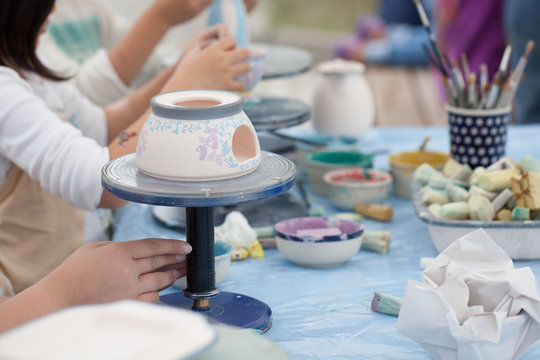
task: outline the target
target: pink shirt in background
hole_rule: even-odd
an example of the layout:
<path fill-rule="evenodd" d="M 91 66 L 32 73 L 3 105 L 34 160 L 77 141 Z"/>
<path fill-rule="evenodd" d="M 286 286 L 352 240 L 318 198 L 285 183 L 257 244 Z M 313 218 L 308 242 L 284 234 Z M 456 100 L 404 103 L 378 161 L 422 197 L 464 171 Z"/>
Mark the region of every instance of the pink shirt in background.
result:
<path fill-rule="evenodd" d="M 436 0 L 437 42 L 442 51 L 446 51 L 451 59 L 460 59 L 462 53 L 467 54 L 470 70 L 478 74 L 480 64 L 486 63 L 491 78 L 498 68 L 506 45 L 503 23 L 503 14 L 504 0 Z"/>

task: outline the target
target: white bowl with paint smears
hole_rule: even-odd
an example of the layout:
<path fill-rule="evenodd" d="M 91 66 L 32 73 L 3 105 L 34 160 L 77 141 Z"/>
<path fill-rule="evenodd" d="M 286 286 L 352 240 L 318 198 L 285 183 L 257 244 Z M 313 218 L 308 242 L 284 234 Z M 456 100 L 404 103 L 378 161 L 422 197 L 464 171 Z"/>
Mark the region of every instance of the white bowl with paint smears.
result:
<path fill-rule="evenodd" d="M 238 177 L 254 171 L 261 162 L 260 146 L 255 130 L 249 119 L 242 110 L 243 98 L 236 93 L 216 90 L 187 90 L 164 93 L 156 96 L 151 100 L 152 113 L 145 122 L 137 143 L 136 163 L 139 169 L 148 175 L 165 179 L 183 181 L 211 181 Z"/>
<path fill-rule="evenodd" d="M 334 218 L 312 217 L 302 217 L 285 220 L 275 224 L 274 229 L 278 249 L 285 258 L 300 266 L 312 268 L 327 268 L 339 266 L 354 256 L 360 249 L 364 227 L 360 224 L 353 221 L 341 220 Z"/>
<path fill-rule="evenodd" d="M 306 159 L 308 179 L 312 190 L 317 194 L 325 196 L 329 196 L 329 186 L 324 180 L 324 174 L 329 171 L 344 168 L 358 167 L 363 168 L 371 168 L 373 163 L 373 155 L 362 153 L 354 150 L 326 149 L 312 152 L 311 154 L 307 155 Z"/>
<path fill-rule="evenodd" d="M 392 177 L 389 173 L 378 170 L 358 168 L 346 168 L 326 172 L 323 178 L 329 189 L 329 195 L 331 200 L 335 207 L 346 210 L 354 210 L 355 206 L 361 203 L 380 203 L 385 201 L 389 194 L 392 183 Z"/>

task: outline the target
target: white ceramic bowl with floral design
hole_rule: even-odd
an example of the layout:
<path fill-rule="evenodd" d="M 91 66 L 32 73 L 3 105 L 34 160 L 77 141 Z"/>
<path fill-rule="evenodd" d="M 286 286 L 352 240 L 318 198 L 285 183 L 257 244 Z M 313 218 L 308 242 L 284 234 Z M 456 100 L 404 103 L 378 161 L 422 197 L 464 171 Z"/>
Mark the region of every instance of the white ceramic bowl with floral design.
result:
<path fill-rule="evenodd" d="M 159 178 L 182 181 L 211 181 L 238 177 L 254 171 L 261 162 L 260 146 L 254 127 L 242 109 L 243 99 L 236 93 L 217 90 L 184 90 L 165 93 L 155 96 L 151 102 L 152 113 L 145 122 L 138 140 L 136 158 L 137 167 L 146 174 Z"/>

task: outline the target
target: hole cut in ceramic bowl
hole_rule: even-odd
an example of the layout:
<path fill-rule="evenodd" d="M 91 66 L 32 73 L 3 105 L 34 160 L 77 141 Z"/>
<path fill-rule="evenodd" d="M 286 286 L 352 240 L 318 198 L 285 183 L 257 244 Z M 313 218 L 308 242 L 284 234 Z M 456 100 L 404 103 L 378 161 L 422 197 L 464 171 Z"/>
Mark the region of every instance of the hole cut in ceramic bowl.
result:
<path fill-rule="evenodd" d="M 233 136 L 232 147 L 234 156 L 239 163 L 242 163 L 249 160 L 256 156 L 257 152 L 257 143 L 255 140 L 255 134 L 250 130 L 248 126 L 242 125 L 236 129 Z"/>
<path fill-rule="evenodd" d="M 182 107 L 208 107 L 220 105 L 223 104 L 221 103 L 223 102 L 212 99 L 195 99 L 191 100 L 183 100 L 175 102 L 174 105 Z"/>

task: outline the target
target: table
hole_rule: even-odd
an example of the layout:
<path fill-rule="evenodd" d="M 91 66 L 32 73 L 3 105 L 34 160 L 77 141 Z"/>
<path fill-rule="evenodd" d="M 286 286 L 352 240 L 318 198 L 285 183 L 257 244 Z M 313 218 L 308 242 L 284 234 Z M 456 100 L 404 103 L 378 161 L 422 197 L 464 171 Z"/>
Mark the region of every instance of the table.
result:
<path fill-rule="evenodd" d="M 266 250 L 264 259 L 250 259 L 233 263 L 224 282 L 218 285 L 221 290 L 238 292 L 255 297 L 265 302 L 272 308 L 274 319 L 273 325 L 266 335 L 285 349 L 292 359 L 323 359 L 327 360 L 348 359 L 431 359 L 413 340 L 402 335 L 395 330 L 397 318 L 370 311 L 370 304 L 374 290 L 402 297 L 409 279 L 421 280 L 420 257 L 435 257 L 437 253 L 431 242 L 427 228 L 416 216 L 409 200 L 391 197 L 388 202 L 394 208 L 395 216 L 391 223 L 383 223 L 367 220 L 363 222 L 367 230 L 390 230 L 392 234 L 391 250 L 386 255 L 362 250 L 343 266 L 332 269 L 308 269 L 295 266 L 282 257 L 278 250 Z M 417 148 L 425 136 L 432 136 L 427 150 L 448 151 L 449 145 L 446 127 L 389 127 L 372 129 L 359 143 L 364 151 L 386 149 L 390 153 Z M 184 237 L 181 233 L 159 225 L 152 217 L 151 206 L 131 203 L 120 211 L 114 241 L 121 241 L 147 237 Z M 508 138 L 507 154 L 517 159 L 528 153 L 540 159 L 540 147 L 536 144 L 540 136 L 540 125 L 510 126 Z M 328 214 L 336 211 L 328 200 L 310 193 L 313 204 L 323 206 Z M 527 349 L 522 358 L 529 360 L 540 358 L 540 342 Z M 540 280 L 540 261 L 515 261 L 517 267 L 530 266 Z M 388 155 L 377 155 L 373 167 L 380 169 L 389 169 Z"/>

